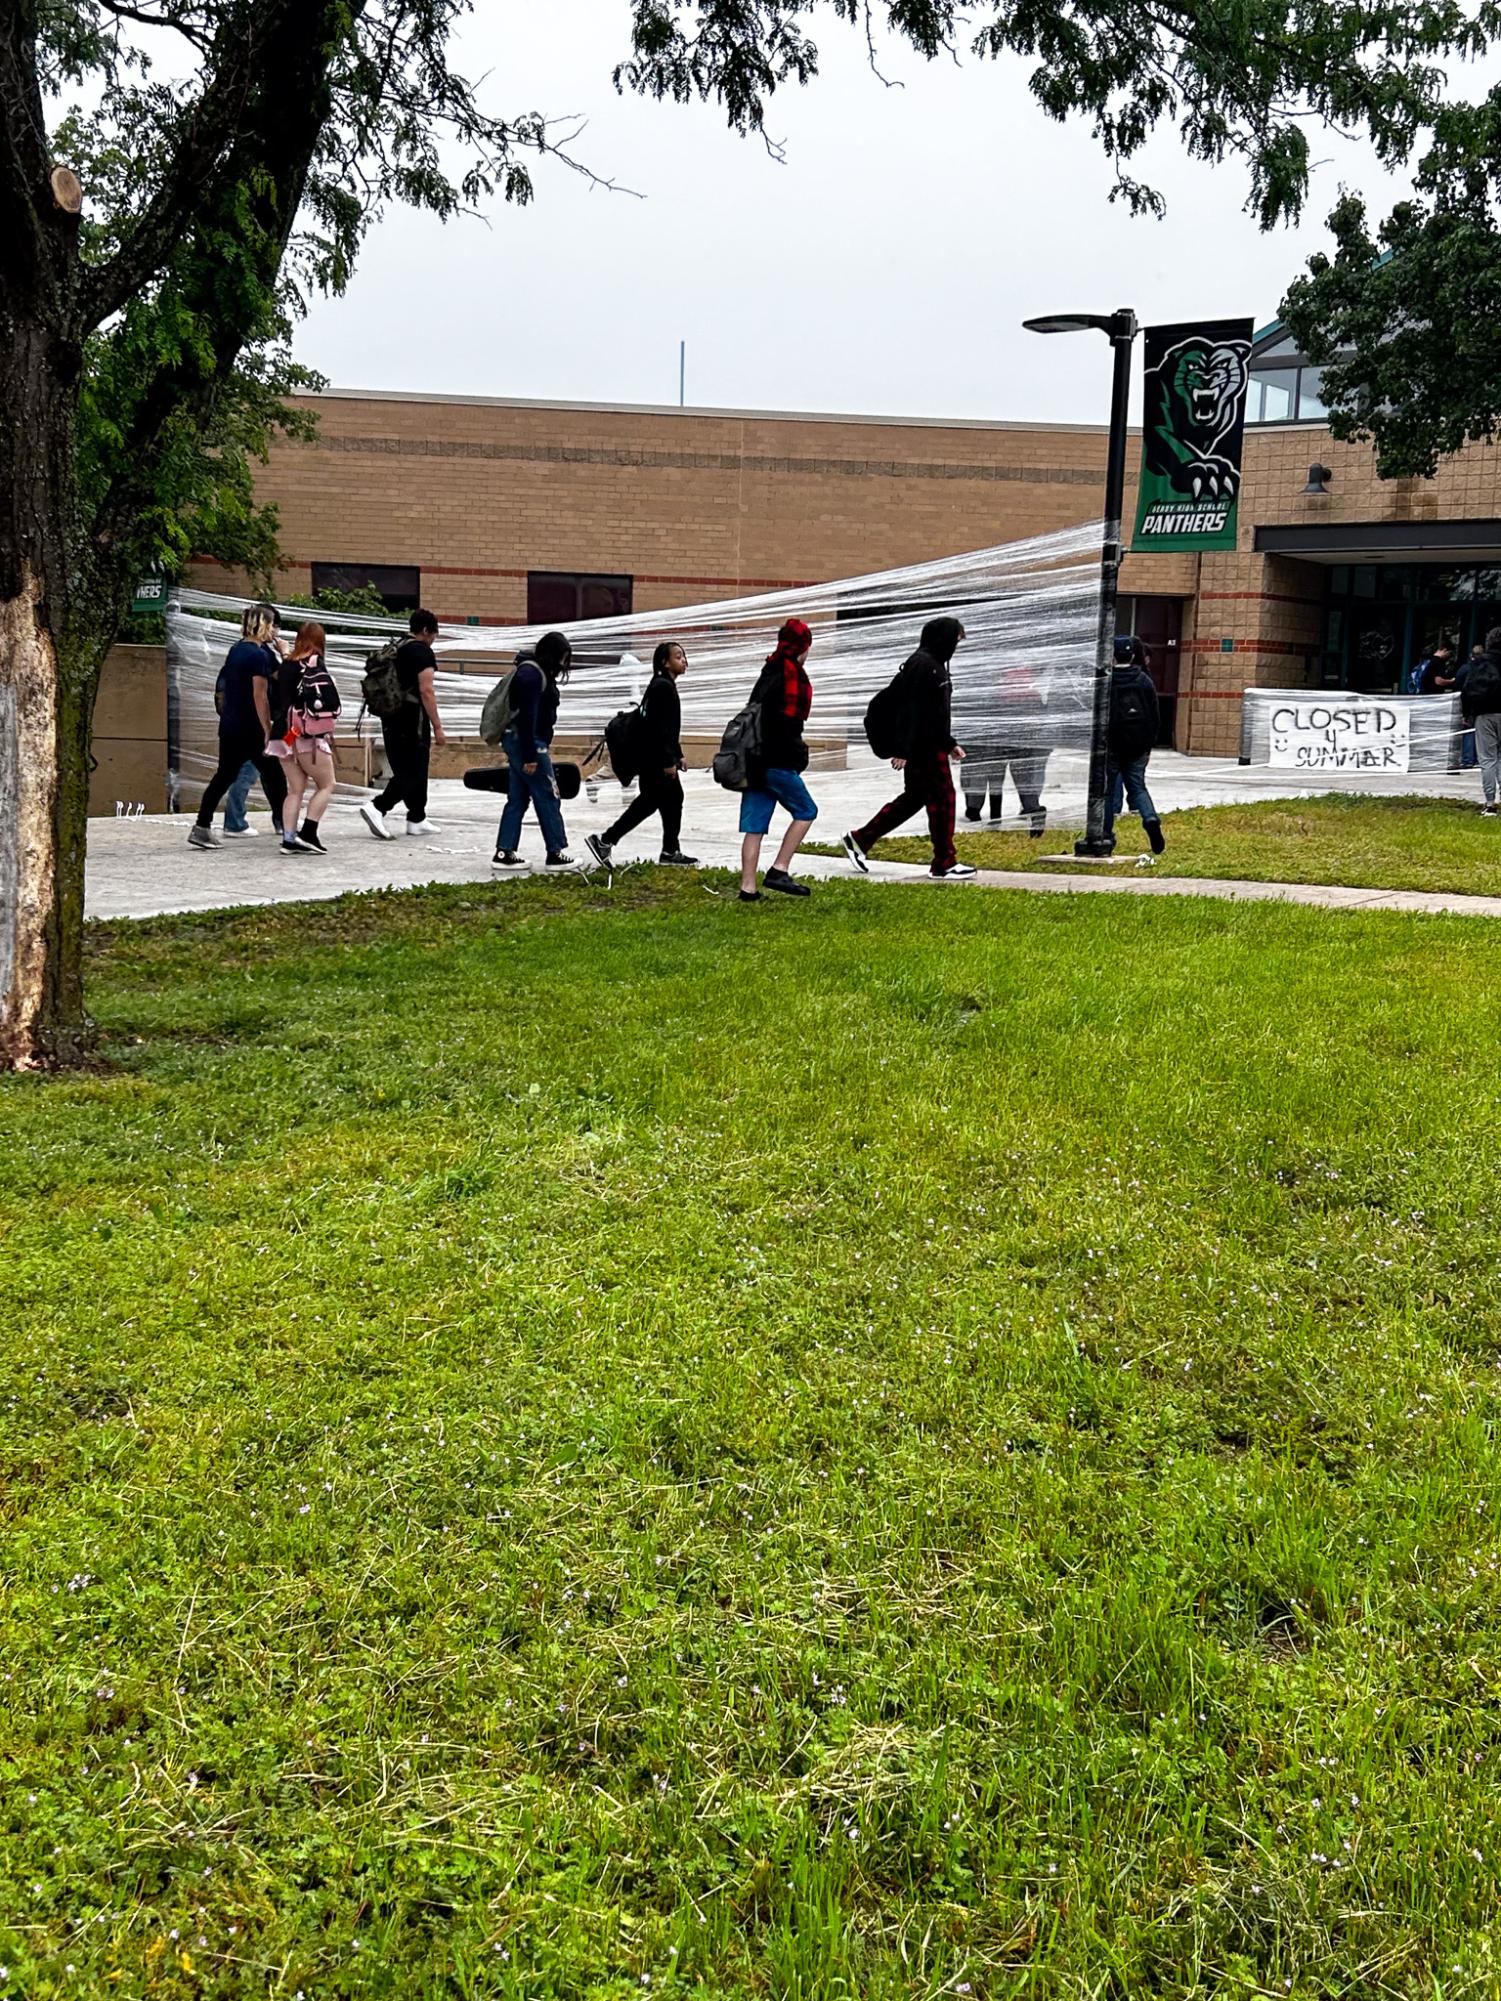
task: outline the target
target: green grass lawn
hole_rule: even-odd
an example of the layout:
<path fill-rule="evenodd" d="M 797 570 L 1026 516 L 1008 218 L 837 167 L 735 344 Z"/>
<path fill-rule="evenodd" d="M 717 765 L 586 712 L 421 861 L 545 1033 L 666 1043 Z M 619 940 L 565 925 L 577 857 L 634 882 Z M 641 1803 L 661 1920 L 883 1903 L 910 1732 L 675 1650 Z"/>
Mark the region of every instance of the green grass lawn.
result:
<path fill-rule="evenodd" d="M 1271 907 L 820 888 L 810 904 L 748 907 L 643 876 L 610 897 L 572 881 L 435 891 L 96 932 L 91 987 L 104 1038 L 94 1074 L 0 1084 L 6 1598 L 0 1616 L 0 1992 L 41 1996 L 788 1997 L 1492 1996 L 1501 1991 L 1501 1390 L 1495 1230 L 1501 942 L 1488 925 Z"/>
<path fill-rule="evenodd" d="M 1237 879 L 1501 895 L 1501 820 L 1484 820 L 1479 814 L 1477 801 L 1336 794 L 1301 800 L 1254 801 L 1241 805 L 1189 809 L 1167 814 L 1163 823 L 1169 845 L 1157 868 L 1178 877 Z M 957 845 L 961 859 L 988 869 L 1037 869 L 1042 853 L 1072 850 L 1074 830 L 1058 830 L 1035 842 L 1024 832 L 988 832 L 966 824 L 961 817 Z M 932 850 L 925 838 L 903 836 L 877 845 L 876 857 L 897 861 L 928 861 Z M 1129 857 L 1150 853 L 1139 821 L 1133 815 L 1118 822 L 1118 854 Z"/>

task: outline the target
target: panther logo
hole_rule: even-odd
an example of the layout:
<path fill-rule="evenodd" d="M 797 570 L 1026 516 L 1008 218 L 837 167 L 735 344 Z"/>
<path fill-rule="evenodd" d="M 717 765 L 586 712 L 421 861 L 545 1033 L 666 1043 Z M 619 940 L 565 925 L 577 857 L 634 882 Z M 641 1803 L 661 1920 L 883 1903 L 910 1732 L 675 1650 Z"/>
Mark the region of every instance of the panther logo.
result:
<path fill-rule="evenodd" d="M 1249 342 L 1238 341 L 1213 342 L 1195 335 L 1167 350 L 1146 376 L 1146 459 L 1151 472 L 1168 481 L 1175 491 L 1192 497 L 1235 498 L 1241 476 L 1236 463 L 1219 449 L 1241 420 L 1249 374 Z"/>

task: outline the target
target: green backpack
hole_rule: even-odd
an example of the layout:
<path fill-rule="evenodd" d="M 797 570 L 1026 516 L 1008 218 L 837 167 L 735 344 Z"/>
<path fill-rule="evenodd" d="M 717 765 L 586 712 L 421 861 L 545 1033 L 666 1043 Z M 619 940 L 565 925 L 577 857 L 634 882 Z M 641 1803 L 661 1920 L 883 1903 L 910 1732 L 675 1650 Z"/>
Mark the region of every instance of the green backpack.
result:
<path fill-rule="evenodd" d="M 396 668 L 396 655 L 405 641 L 394 636 L 367 657 L 366 670 L 361 683 L 364 706 L 369 712 L 383 719 L 395 716 L 416 697 L 402 687 Z"/>
<path fill-rule="evenodd" d="M 536 665 L 534 657 L 529 654 L 522 658 L 518 658 L 495 685 L 483 706 L 479 729 L 481 740 L 492 746 L 498 746 L 515 720 L 519 710 L 514 691 L 515 676 L 521 665 Z"/>

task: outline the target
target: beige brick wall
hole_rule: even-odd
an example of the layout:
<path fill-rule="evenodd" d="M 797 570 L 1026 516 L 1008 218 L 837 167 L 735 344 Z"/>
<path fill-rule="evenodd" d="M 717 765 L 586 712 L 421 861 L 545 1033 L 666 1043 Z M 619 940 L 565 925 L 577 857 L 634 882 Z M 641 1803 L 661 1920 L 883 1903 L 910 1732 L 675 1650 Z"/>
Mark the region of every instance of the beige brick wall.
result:
<path fill-rule="evenodd" d="M 258 494 L 278 505 L 289 564 L 284 589 L 306 590 L 313 561 L 420 565 L 425 599 L 445 621 L 524 622 L 528 570 L 632 575 L 638 611 L 872 572 L 1053 531 L 1093 519 L 1099 512 L 1105 449 L 1103 428 L 914 423 L 330 395 L 316 399 L 322 432 L 314 444 L 281 443 L 258 482 Z M 1193 574 L 1180 558 L 1135 560 L 1130 590 L 1187 592 Z M 211 566 L 198 566 L 194 581 L 242 586 Z"/>

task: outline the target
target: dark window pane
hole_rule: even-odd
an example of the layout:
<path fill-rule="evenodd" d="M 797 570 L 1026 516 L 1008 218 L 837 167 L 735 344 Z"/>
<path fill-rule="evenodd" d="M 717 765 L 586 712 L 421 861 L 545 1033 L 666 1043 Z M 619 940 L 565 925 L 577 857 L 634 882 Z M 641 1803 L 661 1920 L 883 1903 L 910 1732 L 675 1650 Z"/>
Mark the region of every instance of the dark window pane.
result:
<path fill-rule="evenodd" d="M 528 624 L 564 627 L 579 620 L 630 615 L 633 608 L 633 578 L 577 573 L 531 572 L 528 576 Z"/>
<path fill-rule="evenodd" d="M 374 590 L 382 599 L 387 610 L 394 612 L 414 610 L 420 606 L 421 572 L 417 566 L 376 565 L 353 563 L 313 563 L 311 567 L 312 595 L 320 596 L 327 592 L 349 593 L 364 588 Z"/>
<path fill-rule="evenodd" d="M 606 618 L 630 616 L 632 608 L 632 580 L 619 578 L 580 579 L 581 616 L 585 619 Z"/>

